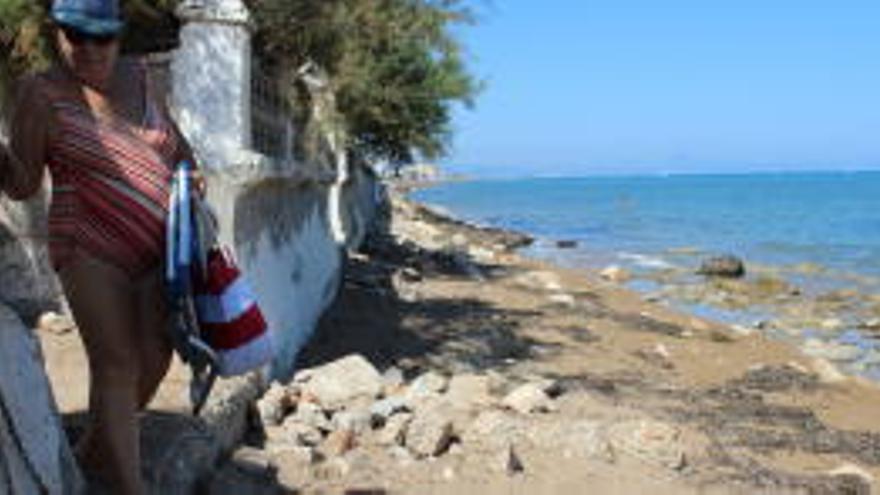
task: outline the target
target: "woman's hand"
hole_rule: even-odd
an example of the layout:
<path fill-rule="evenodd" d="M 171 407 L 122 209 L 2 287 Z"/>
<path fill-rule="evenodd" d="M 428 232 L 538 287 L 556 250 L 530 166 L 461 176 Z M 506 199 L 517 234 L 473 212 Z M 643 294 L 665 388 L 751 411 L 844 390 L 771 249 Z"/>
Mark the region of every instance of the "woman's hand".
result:
<path fill-rule="evenodd" d="M 190 171 L 190 177 L 192 186 L 194 191 L 198 193 L 201 199 L 205 199 L 207 192 L 207 187 L 205 178 L 200 169 L 195 168 Z"/>

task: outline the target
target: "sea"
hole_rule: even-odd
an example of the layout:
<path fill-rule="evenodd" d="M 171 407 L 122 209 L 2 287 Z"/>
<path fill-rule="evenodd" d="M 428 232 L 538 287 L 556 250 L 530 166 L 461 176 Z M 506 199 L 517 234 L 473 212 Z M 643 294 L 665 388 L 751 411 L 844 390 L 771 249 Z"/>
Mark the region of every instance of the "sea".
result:
<path fill-rule="evenodd" d="M 472 223 L 521 231 L 536 237 L 536 242 L 522 253 L 569 268 L 599 269 L 614 264 L 636 274 L 628 284 L 633 289 L 647 295 L 659 290 L 652 272 L 676 270 L 690 274 L 708 257 L 727 254 L 742 258 L 748 271 L 777 274 L 801 289 L 807 298 L 838 291 L 850 291 L 880 300 L 880 171 L 860 172 L 809 172 L 573 177 L 462 180 L 447 182 L 415 191 L 410 197 Z M 728 309 L 681 302 L 682 309 L 728 323 L 752 326 L 757 319 L 774 317 L 765 309 L 732 311 Z M 845 328 L 833 335 L 834 344 L 841 342 L 880 355 L 874 333 Z M 805 328 L 797 331 L 801 343 L 811 339 L 829 340 L 828 334 Z M 869 373 L 880 378 L 880 363 Z"/>

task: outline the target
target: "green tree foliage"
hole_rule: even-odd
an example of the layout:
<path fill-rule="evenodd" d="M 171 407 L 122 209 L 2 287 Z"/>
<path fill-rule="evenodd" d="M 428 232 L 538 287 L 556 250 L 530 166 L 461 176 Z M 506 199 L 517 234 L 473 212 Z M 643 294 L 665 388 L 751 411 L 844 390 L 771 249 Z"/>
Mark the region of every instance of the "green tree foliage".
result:
<path fill-rule="evenodd" d="M 469 105 L 480 86 L 466 70 L 461 46 L 450 31 L 458 24 L 471 22 L 472 16 L 459 0 L 251 0 L 251 6 L 257 25 L 256 46 L 264 62 L 282 76 L 282 80 L 297 81 L 297 72 L 309 63 L 317 65 L 327 76 L 349 147 L 361 157 L 388 160 L 396 164 L 411 162 L 415 153 L 431 160 L 447 151 L 451 134 L 450 123 L 452 105 L 457 102 Z M 294 83 L 289 87 L 301 103 L 303 98 L 302 87 Z"/>
<path fill-rule="evenodd" d="M 399 164 L 411 162 L 416 154 L 431 160 L 447 151 L 451 134 L 450 122 L 452 105 L 458 102 L 470 105 L 480 86 L 467 71 L 461 46 L 451 31 L 457 25 L 471 23 L 472 17 L 463 0 L 248 0 L 256 25 L 255 52 L 262 66 L 281 81 L 286 94 L 300 115 L 309 115 L 314 102 L 303 84 L 301 68 L 310 64 L 326 76 L 329 93 L 334 97 L 336 117 L 331 124 L 341 129 L 348 140 L 345 144 L 362 158 L 383 159 Z M 46 14 L 50 0 L 0 0 L 0 94 L 9 81 L 25 71 L 44 66 L 49 59 Z M 128 26 L 123 46 L 125 52 L 143 52 L 169 49 L 175 44 L 178 25 L 171 15 L 180 0 L 123 0 Z"/>

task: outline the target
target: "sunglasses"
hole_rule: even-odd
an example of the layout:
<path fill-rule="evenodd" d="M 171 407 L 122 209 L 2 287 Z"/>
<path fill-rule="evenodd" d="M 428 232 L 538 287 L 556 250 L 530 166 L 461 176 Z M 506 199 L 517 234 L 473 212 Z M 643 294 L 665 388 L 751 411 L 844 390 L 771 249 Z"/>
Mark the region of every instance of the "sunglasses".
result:
<path fill-rule="evenodd" d="M 93 34 L 78 30 L 67 26 L 60 27 L 67 40 L 73 45 L 81 46 L 87 43 L 91 43 L 96 45 L 103 46 L 107 45 L 119 39 L 119 33 L 99 34 Z"/>

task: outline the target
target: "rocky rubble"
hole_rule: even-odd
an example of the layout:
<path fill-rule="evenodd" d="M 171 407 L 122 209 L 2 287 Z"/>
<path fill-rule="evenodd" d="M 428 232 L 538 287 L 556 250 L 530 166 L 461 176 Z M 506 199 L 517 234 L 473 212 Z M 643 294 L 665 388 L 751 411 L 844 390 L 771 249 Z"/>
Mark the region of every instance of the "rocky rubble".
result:
<path fill-rule="evenodd" d="M 410 380 L 397 380 L 403 373 L 393 366 L 382 374 L 360 355 L 351 355 L 298 373 L 290 384 L 273 383 L 255 406 L 259 420 L 255 428 L 263 439 L 237 451 L 229 461 L 257 476 L 277 476 L 280 482 L 298 484 L 304 480 L 343 478 L 360 469 L 383 462 L 401 465 L 432 462 L 439 458 L 467 456 L 503 476 L 515 476 L 529 472 L 531 462 L 549 449 L 564 452 L 567 457 L 612 464 L 622 455 L 673 471 L 681 471 L 702 454 L 690 451 L 679 427 L 646 417 L 606 419 L 575 418 L 561 414 L 561 398 L 595 407 L 598 402 L 580 391 L 565 394 L 557 381 L 539 376 L 525 380 L 491 374 L 465 373 L 448 377 L 430 369 Z M 451 465 L 440 474 L 447 479 L 460 475 Z"/>

